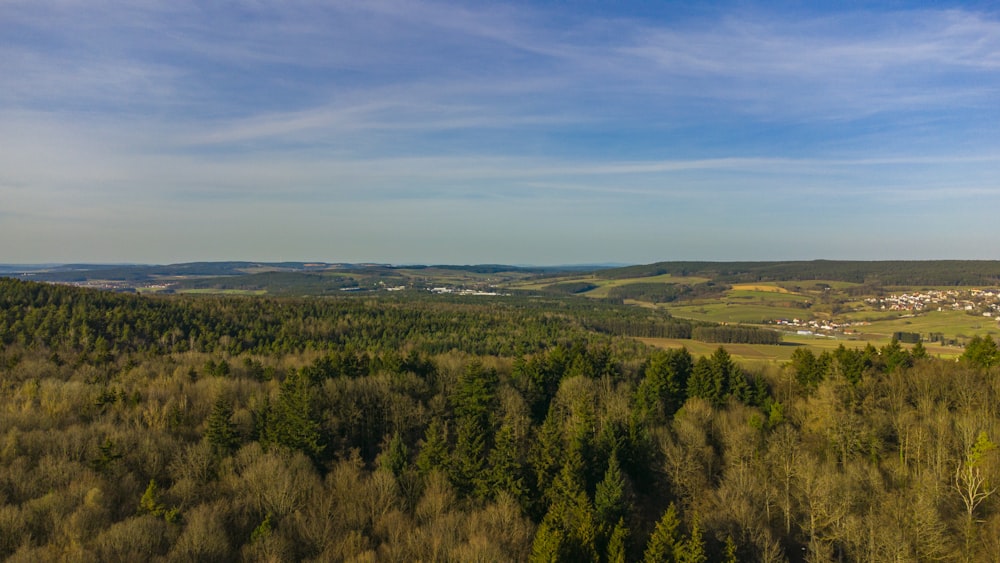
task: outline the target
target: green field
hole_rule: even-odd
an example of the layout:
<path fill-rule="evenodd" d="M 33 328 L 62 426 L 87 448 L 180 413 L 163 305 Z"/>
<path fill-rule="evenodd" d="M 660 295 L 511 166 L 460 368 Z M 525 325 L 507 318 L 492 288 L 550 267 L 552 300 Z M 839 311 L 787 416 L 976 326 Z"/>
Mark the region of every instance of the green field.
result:
<path fill-rule="evenodd" d="M 707 282 L 710 279 L 701 277 L 684 277 L 674 276 L 670 274 L 664 274 L 662 275 L 644 278 L 633 278 L 606 280 L 596 279 L 590 282 L 598 286 L 597 288 L 582 294 L 582 295 L 593 298 L 606 298 L 612 288 L 639 283 L 687 284 L 688 285 Z"/>
<path fill-rule="evenodd" d="M 833 290 L 842 290 L 854 287 L 860 286 L 861 284 L 851 282 L 832 280 L 798 280 L 794 281 L 790 281 L 774 282 L 775 285 L 793 291 L 811 291 L 822 292 L 821 286 L 828 286 Z"/>
<path fill-rule="evenodd" d="M 738 299 L 765 302 L 809 302 L 814 300 L 808 296 L 790 292 L 783 292 L 763 290 L 740 289 L 735 288 L 726 292 L 725 297 L 728 300 Z"/>
<path fill-rule="evenodd" d="M 591 274 L 586 275 L 574 275 L 515 283 L 509 286 L 510 289 L 519 290 L 543 290 L 549 286 L 570 282 L 585 282 L 597 286 L 596 288 L 579 294 L 591 298 L 607 298 L 611 288 L 639 283 L 690 284 L 709 282 L 709 278 L 692 276 L 686 277 L 668 274 L 646 277 L 615 279 L 603 279 Z"/>
<path fill-rule="evenodd" d="M 601 281 L 591 274 L 586 274 L 582 275 L 573 275 L 554 278 L 549 277 L 540 279 L 513 282 L 505 287 L 512 290 L 537 291 L 542 290 L 552 285 L 570 282 L 585 282 L 597 285 Z"/>
<path fill-rule="evenodd" d="M 795 318 L 806 319 L 813 318 L 808 310 L 748 302 L 744 303 L 715 300 L 691 305 L 686 304 L 680 305 L 671 304 L 665 308 L 675 317 L 693 320 L 718 323 L 753 323 L 758 324 L 769 320 Z"/>
<path fill-rule="evenodd" d="M 675 317 L 698 321 L 718 323 L 746 323 L 753 324 L 782 319 L 829 319 L 840 322 L 869 323 L 852 327 L 853 337 L 867 341 L 887 342 L 895 332 L 915 332 L 927 339 L 932 332 L 951 340 L 963 341 L 975 335 L 989 335 L 1000 338 L 1000 326 L 995 318 L 969 314 L 962 310 L 927 311 L 913 316 L 904 312 L 867 309 L 862 299 L 854 297 L 845 302 L 840 289 L 854 284 L 827 282 L 798 281 L 780 283 L 738 284 L 721 298 L 695 301 L 682 301 L 661 305 Z M 841 297 L 839 307 L 846 310 L 855 309 L 859 310 L 833 314 L 829 302 Z M 831 285 L 831 290 L 809 290 L 794 292 L 799 288 L 813 288 L 818 284 Z M 900 288 L 899 292 L 916 292 L 916 289 Z M 758 356 L 761 352 L 747 353 L 748 358 Z M 942 349 L 940 354 L 949 355 L 951 351 Z"/>
<path fill-rule="evenodd" d="M 862 348 L 869 344 L 879 347 L 889 343 L 889 338 L 869 340 L 870 339 L 859 339 L 835 338 L 786 334 L 781 345 L 726 344 L 722 345 L 735 360 L 751 365 L 783 363 L 789 361 L 794 351 L 800 347 L 807 347 L 817 354 L 827 351 L 833 351 L 841 345 L 850 348 Z M 721 344 L 682 339 L 650 338 L 639 338 L 643 343 L 660 348 L 678 348 L 685 347 L 694 357 L 711 355 Z M 935 344 L 924 344 L 929 355 L 948 359 L 958 357 L 964 351 L 959 347 L 952 347 Z"/>
<path fill-rule="evenodd" d="M 921 333 L 925 335 L 932 332 L 941 333 L 947 338 L 956 338 L 960 340 L 974 336 L 988 334 L 995 337 L 1000 335 L 1000 326 L 995 318 L 970 315 L 963 311 L 948 310 L 927 312 L 914 317 L 901 317 L 888 320 L 874 322 L 870 325 L 863 327 L 865 333 L 886 337 L 890 337 L 893 332 L 900 331 Z"/>

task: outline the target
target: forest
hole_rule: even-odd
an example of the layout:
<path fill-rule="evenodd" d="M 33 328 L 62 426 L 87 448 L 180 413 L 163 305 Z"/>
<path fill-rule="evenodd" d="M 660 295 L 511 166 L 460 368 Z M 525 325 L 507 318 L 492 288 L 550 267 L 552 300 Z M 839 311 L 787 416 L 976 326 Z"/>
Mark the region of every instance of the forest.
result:
<path fill-rule="evenodd" d="M 972 337 L 958 361 L 930 357 L 920 342 L 816 352 L 802 346 L 788 363 L 749 368 L 736 363 L 723 348 L 697 358 L 684 349 L 652 349 L 631 338 L 650 332 L 721 331 L 673 319 L 664 313 L 568 296 L 469 298 L 423 294 L 308 297 L 128 295 L 0 278 L 0 558 L 11 561 L 794 561 L 1000 561 L 1000 349 L 990 337 Z"/>
<path fill-rule="evenodd" d="M 676 276 L 704 276 L 721 283 L 739 283 L 771 281 L 832 280 L 870 285 L 868 289 L 885 285 L 925 285 L 948 286 L 995 285 L 1000 282 L 1000 265 L 997 261 L 975 260 L 883 261 L 858 261 L 815 260 L 811 261 L 765 262 L 664 262 L 602 270 L 594 273 L 604 279 L 621 279 L 669 274 Z"/>

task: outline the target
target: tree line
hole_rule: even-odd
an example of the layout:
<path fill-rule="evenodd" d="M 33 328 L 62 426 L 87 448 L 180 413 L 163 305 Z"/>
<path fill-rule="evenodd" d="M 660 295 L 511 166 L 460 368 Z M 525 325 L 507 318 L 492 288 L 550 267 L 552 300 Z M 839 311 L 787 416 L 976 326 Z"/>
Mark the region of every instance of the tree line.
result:
<path fill-rule="evenodd" d="M 676 301 L 680 299 L 700 299 L 716 297 L 720 296 L 732 287 L 730 286 L 708 282 L 695 284 L 663 283 L 632 283 L 611 288 L 607 297 L 613 299 L 630 299 L 653 303 L 667 303 Z"/>
<path fill-rule="evenodd" d="M 701 326 L 693 328 L 691 338 L 705 342 L 714 343 L 734 343 L 755 344 L 776 345 L 781 343 L 781 333 L 770 329 L 741 325 L 724 325 L 722 326 Z"/>

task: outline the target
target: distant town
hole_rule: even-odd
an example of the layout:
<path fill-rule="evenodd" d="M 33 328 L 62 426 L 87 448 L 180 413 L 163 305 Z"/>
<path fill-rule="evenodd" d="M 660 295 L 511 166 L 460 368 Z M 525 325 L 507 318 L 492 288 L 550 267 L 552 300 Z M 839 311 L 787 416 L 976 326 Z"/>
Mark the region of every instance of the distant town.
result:
<path fill-rule="evenodd" d="M 928 290 L 915 293 L 891 294 L 887 296 L 871 297 L 864 300 L 865 304 L 875 311 L 899 311 L 904 316 L 933 311 L 957 310 L 966 312 L 971 315 L 979 315 L 1000 320 L 1000 289 L 957 289 L 955 290 Z M 871 325 L 866 321 L 838 321 L 823 319 L 792 319 L 777 319 L 774 324 L 791 329 L 802 335 L 816 334 L 825 335 L 854 333 L 852 327 Z"/>
<path fill-rule="evenodd" d="M 968 290 L 930 290 L 918 293 L 893 294 L 887 297 L 874 297 L 864 300 L 867 304 L 876 309 L 884 310 L 917 312 L 931 310 L 963 310 L 974 313 L 980 313 L 986 317 L 996 317 L 1000 312 L 1000 290 L 994 289 L 972 289 Z"/>

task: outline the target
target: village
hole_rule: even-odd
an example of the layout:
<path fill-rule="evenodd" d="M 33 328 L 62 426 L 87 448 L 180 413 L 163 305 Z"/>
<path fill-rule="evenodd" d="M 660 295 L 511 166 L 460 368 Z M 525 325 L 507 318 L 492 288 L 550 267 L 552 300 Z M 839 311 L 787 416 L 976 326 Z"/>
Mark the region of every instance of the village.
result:
<path fill-rule="evenodd" d="M 871 297 L 864 300 L 865 305 L 877 311 L 899 311 L 903 317 L 934 311 L 964 311 L 969 314 L 1000 320 L 1000 289 L 954 289 L 950 290 L 928 290 L 912 293 L 891 294 L 887 296 Z M 869 321 L 856 321 L 821 319 L 792 319 L 775 319 L 774 324 L 802 335 L 821 335 L 831 336 L 837 334 L 850 335 L 855 333 L 855 327 L 871 325 Z"/>
<path fill-rule="evenodd" d="M 917 293 L 892 294 L 886 297 L 874 297 L 865 299 L 865 303 L 878 310 L 919 312 L 931 310 L 962 310 L 987 317 L 995 317 L 1000 316 L 1000 289 L 978 289 L 956 290 L 929 290 Z"/>

